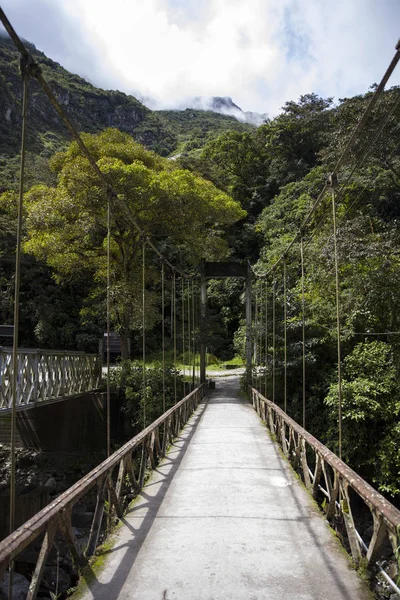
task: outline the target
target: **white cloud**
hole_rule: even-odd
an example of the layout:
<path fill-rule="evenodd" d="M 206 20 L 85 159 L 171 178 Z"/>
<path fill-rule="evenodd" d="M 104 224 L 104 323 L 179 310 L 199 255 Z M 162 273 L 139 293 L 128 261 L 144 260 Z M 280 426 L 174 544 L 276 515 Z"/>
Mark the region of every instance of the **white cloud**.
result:
<path fill-rule="evenodd" d="M 394 53 L 400 10 L 396 0 L 337 0 L 334 5 L 328 0 L 199 0 L 114 0 L 111 4 L 103 0 L 52 0 L 52 9 L 63 14 L 71 32 L 71 24 L 75 23 L 78 41 L 84 34 L 86 41 L 86 55 L 91 49 L 91 73 L 82 73 L 78 47 L 65 51 L 65 40 L 57 59 L 67 68 L 87 76 L 96 84 L 155 98 L 163 106 L 177 106 L 183 98 L 204 95 L 230 96 L 243 109 L 275 114 L 286 100 L 295 100 L 302 94 L 314 91 L 324 96 L 341 97 L 365 92 L 372 83 L 379 80 Z M 27 5 L 43 4 L 47 0 L 5 0 L 2 7 L 13 16 Z M 29 33 L 21 32 L 47 53 L 48 49 L 41 45 L 40 32 L 33 29 Z M 19 19 L 25 30 L 29 30 L 29 23 Z M 398 73 L 391 83 L 400 83 Z"/>

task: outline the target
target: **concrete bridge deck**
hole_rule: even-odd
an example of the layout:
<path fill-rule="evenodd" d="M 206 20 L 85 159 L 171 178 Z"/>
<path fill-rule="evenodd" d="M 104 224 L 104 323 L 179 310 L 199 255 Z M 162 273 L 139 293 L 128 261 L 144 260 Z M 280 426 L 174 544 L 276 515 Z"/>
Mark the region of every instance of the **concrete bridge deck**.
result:
<path fill-rule="evenodd" d="M 241 400 L 238 393 L 238 379 L 234 377 L 219 382 L 208 403 L 201 405 L 129 511 L 115 536 L 113 548 L 109 551 L 102 569 L 78 595 L 85 600 L 364 600 L 372 596 L 351 566 L 349 560 L 310 498 L 276 448 L 252 407 Z"/>

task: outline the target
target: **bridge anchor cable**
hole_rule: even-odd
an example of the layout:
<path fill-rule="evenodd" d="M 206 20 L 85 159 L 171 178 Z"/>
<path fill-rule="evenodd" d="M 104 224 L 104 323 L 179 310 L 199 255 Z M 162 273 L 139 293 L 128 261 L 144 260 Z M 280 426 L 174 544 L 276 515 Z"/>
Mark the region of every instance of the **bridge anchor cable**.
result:
<path fill-rule="evenodd" d="M 106 310 L 106 328 L 107 332 L 106 351 L 106 363 L 107 373 L 106 377 L 107 381 L 106 384 L 107 388 L 106 390 L 107 432 L 107 457 L 109 457 L 111 453 L 111 439 L 110 416 L 110 345 L 111 297 L 111 197 L 111 191 L 109 188 L 107 191 L 107 296 L 106 301 L 107 305 Z"/>
<path fill-rule="evenodd" d="M 332 204 L 332 217 L 333 231 L 334 253 L 335 277 L 336 310 L 337 332 L 337 348 L 338 370 L 338 428 L 339 458 L 342 459 L 342 388 L 341 365 L 341 333 L 340 310 L 340 287 L 338 263 L 337 229 L 336 216 L 336 196 L 335 189 L 338 182 L 336 173 L 332 173 L 328 178 L 328 182 L 331 188 Z"/>
<path fill-rule="evenodd" d="M 305 281 L 304 258 L 304 235 L 303 230 L 301 230 L 300 247 L 301 269 L 301 294 L 302 316 L 302 388 L 303 406 L 303 410 L 302 425 L 305 430 L 306 426 L 306 354 L 305 331 Z"/>
<path fill-rule="evenodd" d="M 283 264 L 284 267 L 283 272 L 284 300 L 283 299 L 284 305 L 284 410 L 287 414 L 287 262 L 285 256 Z"/>
<path fill-rule="evenodd" d="M 161 281 L 162 279 L 162 374 L 163 372 L 162 381 L 162 398 L 163 414 L 166 410 L 166 393 L 165 370 L 165 263 L 162 259 Z"/>
<path fill-rule="evenodd" d="M 275 399 L 276 393 L 275 386 L 276 364 L 276 283 L 275 272 L 273 273 L 272 292 L 272 353 L 272 400 L 275 405 Z"/>
<path fill-rule="evenodd" d="M 16 253 L 15 266 L 14 313 L 14 330 L 12 364 L 12 403 L 10 451 L 11 466 L 10 475 L 10 512 L 9 516 L 10 524 L 10 535 L 15 529 L 16 478 L 16 458 L 15 454 L 16 436 L 16 418 L 18 374 L 18 348 L 19 326 L 20 285 L 21 263 L 22 214 L 23 210 L 24 182 L 26 147 L 27 117 L 30 65 L 29 57 L 23 56 L 20 63 L 21 72 L 23 83 L 22 128 L 19 186 Z M 11 560 L 9 570 L 9 598 L 13 598 L 13 562 Z"/>
<path fill-rule="evenodd" d="M 268 362 L 268 281 L 266 278 L 265 283 L 265 374 L 264 381 L 265 397 L 268 397 L 268 371 L 269 367 Z"/>

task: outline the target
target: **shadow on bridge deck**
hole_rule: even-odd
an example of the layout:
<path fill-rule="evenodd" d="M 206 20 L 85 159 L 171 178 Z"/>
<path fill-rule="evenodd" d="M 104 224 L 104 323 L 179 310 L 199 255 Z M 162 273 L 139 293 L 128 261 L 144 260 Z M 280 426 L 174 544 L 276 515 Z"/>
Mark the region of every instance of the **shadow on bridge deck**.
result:
<path fill-rule="evenodd" d="M 364 600 L 371 597 L 369 592 L 353 570 L 347 558 L 312 501 L 274 445 L 252 407 L 239 398 L 237 378 L 230 378 L 218 383 L 208 402 L 201 405 L 126 515 L 100 572 L 88 574 L 89 587 L 79 594 L 80 598 L 102 600 L 128 599 L 133 600 L 259 600 Z"/>
<path fill-rule="evenodd" d="M 246 399 L 239 394 L 239 378 L 236 376 L 231 376 L 215 381 L 216 388 L 211 393 L 209 397 L 208 404 L 212 405 L 215 404 L 247 404 L 251 405 Z"/>
<path fill-rule="evenodd" d="M 203 401 L 186 426 L 170 447 L 166 457 L 157 468 L 153 470 L 152 475 L 139 496 L 131 505 L 113 536 L 113 546 L 111 550 L 102 551 L 101 556 L 109 554 L 113 556 L 106 567 L 106 572 L 111 572 L 111 580 L 105 581 L 102 575 L 98 576 L 95 564 L 94 569 L 87 567 L 83 589 L 89 584 L 91 589 L 86 592 L 84 597 L 108 600 L 117 599 L 128 577 L 145 540 L 150 531 L 172 481 L 185 456 L 188 446 L 199 424 L 208 403 Z M 138 524 L 132 525 L 130 517 L 134 517 L 139 511 L 143 513 Z M 121 563 L 118 556 L 125 547 L 127 551 Z M 119 534 L 126 526 L 126 530 L 122 540 L 119 539 Z M 80 589 L 72 598 L 82 597 Z M 114 561 L 114 555 L 118 555 Z"/>

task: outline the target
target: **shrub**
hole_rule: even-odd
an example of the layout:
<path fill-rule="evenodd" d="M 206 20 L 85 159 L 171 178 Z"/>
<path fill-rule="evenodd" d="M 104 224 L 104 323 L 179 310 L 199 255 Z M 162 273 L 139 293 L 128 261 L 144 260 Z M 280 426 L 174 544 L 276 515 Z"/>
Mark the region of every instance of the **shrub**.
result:
<path fill-rule="evenodd" d="M 138 361 L 125 360 L 119 366 L 112 370 L 111 377 L 112 387 L 119 390 L 123 397 L 123 408 L 126 418 L 132 427 L 141 429 L 156 420 L 163 413 L 163 373 L 162 366 L 159 362 L 145 369 L 145 383 L 143 379 L 143 364 Z M 175 404 L 175 380 L 177 389 L 176 397 L 178 402 L 183 396 L 183 376 L 171 364 L 165 367 L 165 404 L 167 410 Z"/>

